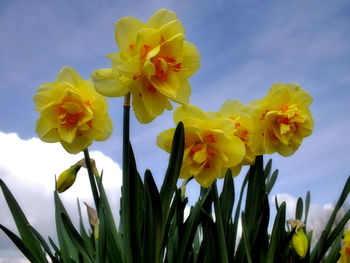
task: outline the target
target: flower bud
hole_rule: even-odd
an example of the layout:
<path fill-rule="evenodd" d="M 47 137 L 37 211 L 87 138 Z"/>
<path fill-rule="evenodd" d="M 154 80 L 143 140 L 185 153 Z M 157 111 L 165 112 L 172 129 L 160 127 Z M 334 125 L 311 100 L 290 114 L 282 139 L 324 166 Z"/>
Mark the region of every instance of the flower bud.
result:
<path fill-rule="evenodd" d="M 72 166 L 68 169 L 61 173 L 57 181 L 57 191 L 60 193 L 64 192 L 66 190 L 70 187 L 72 186 L 75 181 L 77 174 L 80 169 L 81 166 L 77 165 L 73 165 L 75 166 Z"/>
<path fill-rule="evenodd" d="M 299 258 L 304 258 L 306 255 L 308 248 L 308 240 L 303 230 L 304 229 L 298 229 L 294 234 L 292 238 L 292 244 L 294 251 L 301 257 Z"/>

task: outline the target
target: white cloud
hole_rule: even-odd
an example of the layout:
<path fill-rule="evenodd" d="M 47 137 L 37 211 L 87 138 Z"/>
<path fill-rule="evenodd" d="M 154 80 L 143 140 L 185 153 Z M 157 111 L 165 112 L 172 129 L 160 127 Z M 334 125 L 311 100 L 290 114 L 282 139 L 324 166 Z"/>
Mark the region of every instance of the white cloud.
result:
<path fill-rule="evenodd" d="M 10 189 L 26 215 L 30 223 L 45 237 L 49 235 L 55 237 L 54 212 L 54 205 L 53 196 L 55 175 L 59 175 L 63 171 L 68 168 L 79 160 L 83 158 L 83 154 L 73 155 L 68 154 L 59 143 L 52 144 L 44 143 L 37 138 L 33 138 L 28 140 L 23 140 L 14 133 L 7 134 L 0 132 L 0 143 L 1 147 L 0 156 L 0 177 Z M 122 182 L 122 173 L 117 163 L 102 153 L 97 151 L 90 152 L 90 157 L 95 159 L 97 167 L 100 172 L 103 168 L 104 185 L 113 211 L 116 219 L 119 213 L 119 207 L 120 189 Z M 77 223 L 78 214 L 77 207 L 77 197 L 81 202 L 82 214 L 85 215 L 85 207 L 82 203 L 84 201 L 93 206 L 93 202 L 88 177 L 86 170 L 82 169 L 78 174 L 77 179 L 74 185 L 60 196 L 73 220 Z M 15 228 L 12 217 L 6 204 L 2 194 L 0 194 L 0 223 L 15 231 Z M 0 234 L 0 252 L 2 248 L 9 247 L 9 242 L 3 234 Z"/>

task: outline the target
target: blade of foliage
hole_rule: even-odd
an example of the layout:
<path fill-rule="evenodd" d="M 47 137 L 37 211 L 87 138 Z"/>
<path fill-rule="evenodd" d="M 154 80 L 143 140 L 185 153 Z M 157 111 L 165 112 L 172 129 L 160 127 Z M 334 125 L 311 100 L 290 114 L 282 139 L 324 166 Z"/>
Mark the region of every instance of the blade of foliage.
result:
<path fill-rule="evenodd" d="M 277 179 L 278 175 L 278 169 L 276 169 L 272 174 L 269 180 L 267 181 L 266 186 L 266 191 L 267 195 L 269 195 Z"/>
<path fill-rule="evenodd" d="M 145 262 L 160 262 L 161 259 L 159 258 L 160 254 L 162 223 L 162 208 L 160 196 L 152 175 L 150 171 L 146 170 L 144 183 L 145 195 L 145 228 L 146 230 L 144 234 L 144 258 Z"/>
<path fill-rule="evenodd" d="M 60 214 L 63 213 L 67 214 L 67 212 L 63 205 L 63 204 L 58 195 L 57 191 L 54 191 L 55 212 L 56 228 L 57 235 L 60 248 L 60 256 L 65 263 L 68 262 L 73 262 L 71 255 L 71 253 L 74 258 L 75 256 L 74 260 L 78 260 L 78 252 L 71 241 L 65 228 L 63 224 L 62 219 Z"/>
<path fill-rule="evenodd" d="M 337 261 L 340 256 L 341 243 L 342 233 L 340 233 L 336 239 L 326 259 L 324 263 L 332 263 L 337 262 Z"/>
<path fill-rule="evenodd" d="M 222 191 L 220 195 L 220 205 L 222 214 L 222 218 L 224 230 L 225 233 L 229 233 L 228 228 L 229 222 L 231 218 L 233 209 L 235 193 L 234 190 L 234 186 L 231 169 L 228 169 L 226 173 Z"/>
<path fill-rule="evenodd" d="M 189 216 L 186 221 L 186 227 L 185 225 L 184 235 L 178 251 L 177 254 L 176 262 L 180 263 L 184 262 L 184 260 L 188 257 L 186 257 L 189 252 L 191 247 L 192 247 L 193 239 L 197 229 L 199 221 L 199 216 L 201 209 L 201 208 L 205 202 L 211 191 L 207 191 L 200 201 L 199 200 L 195 206 L 191 211 Z"/>
<path fill-rule="evenodd" d="M 264 171 L 264 175 L 266 180 L 269 181 L 270 179 L 271 171 L 272 163 L 272 159 L 269 159 L 269 160 L 266 165 Z"/>
<path fill-rule="evenodd" d="M 21 239 L 15 234 L 4 226 L 0 224 L 0 228 L 10 239 L 23 254 L 30 262 L 36 263 L 40 263 L 40 260 L 35 256 Z"/>
<path fill-rule="evenodd" d="M 237 230 L 239 221 L 239 217 L 241 208 L 241 204 L 243 196 L 244 191 L 246 186 L 248 182 L 249 174 L 249 170 L 246 175 L 242 184 L 240 193 L 239 200 L 237 204 L 233 225 L 232 243 L 233 243 L 235 247 L 236 243 L 237 235 Z"/>
<path fill-rule="evenodd" d="M 176 184 L 180 173 L 183 157 L 184 145 L 184 127 L 182 122 L 178 122 L 180 123 L 177 125 L 173 139 L 170 157 L 169 158 L 169 164 L 165 176 L 163 183 L 160 190 L 160 196 L 162 204 L 163 212 L 163 218 L 166 218 L 170 205 L 172 197 L 176 188 Z"/>
<path fill-rule="evenodd" d="M 314 248 L 310 256 L 310 262 L 319 262 L 328 249 L 327 246 L 328 242 L 327 241 L 328 238 L 335 219 L 338 212 L 340 208 L 343 204 L 347 197 L 350 191 L 350 176 L 349 176 L 344 187 L 342 192 L 330 217 L 326 226 Z"/>
<path fill-rule="evenodd" d="M 309 210 L 311 198 L 310 191 L 308 191 L 306 196 L 305 205 L 305 216 L 304 223 L 306 226 L 307 222 L 307 221 Z"/>
<path fill-rule="evenodd" d="M 295 214 L 295 218 L 298 220 L 301 220 L 302 215 L 303 211 L 303 203 L 302 198 L 299 197 L 297 201 Z"/>
<path fill-rule="evenodd" d="M 253 263 L 252 256 L 252 252 L 251 245 L 249 241 L 248 233 L 249 233 L 248 227 L 246 221 L 245 213 L 243 211 L 242 214 L 241 218 L 242 224 L 242 238 L 245 250 L 245 254 L 247 258 L 248 263 Z"/>
<path fill-rule="evenodd" d="M 60 253 L 59 249 L 52 239 L 50 238 L 52 237 L 48 237 L 49 242 L 54 251 L 55 251 L 56 255 L 59 255 Z"/>
<path fill-rule="evenodd" d="M 97 254 L 98 263 L 105 263 L 106 261 L 107 250 L 106 233 L 106 227 L 107 229 L 106 222 L 107 224 L 104 209 L 105 211 L 104 206 L 100 199 L 99 208 L 99 213 L 98 211 L 99 219 L 99 230 L 98 239 L 96 240 Z"/>
<path fill-rule="evenodd" d="M 0 178 L 0 186 L 15 223 L 20 236 L 21 236 L 23 242 L 31 252 L 37 258 L 42 262 L 48 262 L 46 258 L 44 253 L 39 244 L 33 235 L 29 227 L 29 223 L 22 210 L 14 197 L 4 182 Z"/>
<path fill-rule="evenodd" d="M 102 181 L 102 175 L 97 181 L 98 186 L 100 194 L 100 204 L 102 205 L 103 209 L 103 214 L 99 216 L 103 216 L 105 221 L 106 229 L 107 250 L 113 260 L 115 260 L 111 262 L 122 262 L 123 256 L 123 251 L 122 242 L 116 227 L 112 212 L 109 203 Z"/>
<path fill-rule="evenodd" d="M 266 262 L 268 263 L 279 262 L 276 258 L 281 250 L 282 251 L 284 250 L 280 248 L 282 243 L 283 245 L 283 240 L 285 235 L 286 207 L 286 203 L 282 202 L 277 212 L 277 213 L 273 227 L 271 236 L 270 243 L 267 253 Z"/>
<path fill-rule="evenodd" d="M 220 258 L 220 262 L 224 262 L 222 263 L 228 262 L 227 251 L 227 249 L 225 239 L 225 235 L 223 223 L 222 214 L 221 208 L 219 200 L 216 182 L 215 180 L 214 182 L 211 187 L 212 187 L 212 193 L 214 204 L 216 220 L 216 224 L 215 222 L 218 238 L 220 251 L 219 252 Z"/>
<path fill-rule="evenodd" d="M 31 231 L 33 235 L 41 245 L 49 256 L 51 258 L 52 262 L 52 263 L 56 263 L 60 261 L 53 255 L 49 246 L 45 240 L 37 230 L 31 226 L 29 226 Z"/>
<path fill-rule="evenodd" d="M 79 234 L 68 217 L 64 212 L 61 212 L 61 216 L 63 224 L 65 227 L 65 228 L 73 243 L 78 250 L 89 262 L 94 262 L 93 257 L 90 253 L 84 241 Z"/>
<path fill-rule="evenodd" d="M 98 209 L 99 205 L 99 195 L 97 189 L 95 177 L 92 167 L 88 149 L 85 149 L 84 151 L 84 155 L 86 167 L 87 168 L 90 185 L 92 191 L 93 197 L 95 204 L 96 209 Z"/>
<path fill-rule="evenodd" d="M 85 243 L 88 247 L 89 251 L 94 251 L 93 245 L 91 240 L 84 227 L 82 216 L 81 209 L 79 201 L 79 199 L 77 199 L 77 204 L 79 216 L 79 226 L 80 234 L 83 239 Z"/>

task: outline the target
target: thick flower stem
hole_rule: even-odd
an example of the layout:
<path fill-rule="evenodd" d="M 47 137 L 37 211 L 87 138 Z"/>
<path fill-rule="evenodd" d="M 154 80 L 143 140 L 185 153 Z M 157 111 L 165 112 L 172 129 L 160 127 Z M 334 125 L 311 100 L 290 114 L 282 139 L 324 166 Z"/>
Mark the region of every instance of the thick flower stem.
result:
<path fill-rule="evenodd" d="M 130 186 L 132 182 L 130 182 L 130 148 L 129 144 L 130 116 L 130 93 L 124 96 L 123 117 L 123 172 L 122 195 L 122 212 L 121 217 L 123 232 L 123 237 L 125 250 L 124 257 L 124 262 L 128 263 L 132 262 L 131 239 L 131 224 L 130 226 L 131 218 L 131 214 L 130 205 L 131 199 Z"/>
<path fill-rule="evenodd" d="M 224 263 L 228 263 L 227 251 L 224 231 L 222 219 L 222 215 L 219 201 L 217 188 L 216 181 L 213 182 L 212 189 L 213 197 L 215 212 L 216 221 L 216 225 L 219 242 L 220 253 L 221 260 L 220 262 Z"/>
<path fill-rule="evenodd" d="M 89 179 L 92 191 L 95 204 L 97 212 L 99 209 L 98 210 L 99 204 L 99 196 L 96 184 L 94 173 L 91 162 L 88 149 L 85 149 L 84 152 L 84 156 L 87 170 L 88 170 Z"/>

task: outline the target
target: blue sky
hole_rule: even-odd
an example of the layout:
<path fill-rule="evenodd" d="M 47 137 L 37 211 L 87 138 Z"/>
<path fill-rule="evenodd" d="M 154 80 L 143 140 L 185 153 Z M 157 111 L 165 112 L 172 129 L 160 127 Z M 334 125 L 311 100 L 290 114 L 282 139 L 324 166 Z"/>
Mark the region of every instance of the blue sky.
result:
<path fill-rule="evenodd" d="M 205 110 L 218 110 L 227 99 L 239 99 L 244 103 L 264 97 L 275 82 L 289 83 L 297 82 L 314 97 L 311 109 L 315 122 L 314 134 L 304 140 L 301 147 L 293 156 L 286 158 L 272 154 L 274 168 L 281 170 L 273 193 L 285 193 L 294 197 L 305 196 L 307 190 L 311 190 L 312 201 L 321 205 L 335 202 L 350 171 L 349 163 L 350 151 L 350 4 L 347 0 L 321 1 L 223 1 L 171 1 L 65 1 L 5 1 L 0 2 L 0 112 L 0 140 L 7 141 L 10 133 L 16 133 L 18 137 L 9 148 L 0 146 L 0 156 L 14 156 L 7 151 L 22 151 L 21 145 L 38 145 L 42 143 L 35 140 L 35 123 L 38 117 L 32 98 L 41 83 L 54 81 L 62 66 L 71 66 L 85 78 L 89 78 L 92 70 L 111 66 L 105 55 L 119 51 L 114 39 L 114 24 L 119 18 L 127 16 L 135 17 L 145 22 L 161 7 L 175 11 L 185 30 L 186 39 L 196 45 L 201 55 L 201 67 L 190 80 L 192 90 L 191 103 Z M 167 112 L 146 126 L 137 122 L 132 113 L 131 134 L 140 174 L 147 168 L 151 168 L 159 187 L 169 156 L 155 145 L 157 133 L 174 126 L 171 112 Z M 110 114 L 114 124 L 113 134 L 107 142 L 95 142 L 90 150 L 103 153 L 105 158 L 110 158 L 117 164 L 121 164 L 122 98 L 109 99 Z M 8 159 L 0 161 L 0 177 L 13 183 L 10 189 L 23 188 L 22 181 L 10 178 L 22 178 L 9 165 L 17 165 Z M 53 160 L 67 165 L 50 170 L 49 180 L 67 166 L 71 155 L 62 153 Z M 44 153 L 32 148 L 32 161 L 28 166 L 28 172 L 39 168 L 40 158 Z M 192 181 L 188 187 L 189 195 L 194 199 L 199 187 Z M 0 233 L 0 257 L 6 242 L 4 235 Z M 44 184 L 43 189 L 51 194 L 50 184 Z M 31 208 L 31 204 L 26 204 L 28 213 L 37 210 Z M 35 184 L 24 193 L 35 192 Z M 29 198 L 19 191 L 19 199 Z M 239 186 L 243 174 L 236 178 Z M 50 145 L 51 149 L 59 149 L 57 145 Z M 0 224 L 5 219 L 0 214 Z M 25 175 L 34 179 L 35 174 Z M 41 216 L 32 214 L 33 219 Z M 38 184 L 42 181 L 33 179 Z"/>

